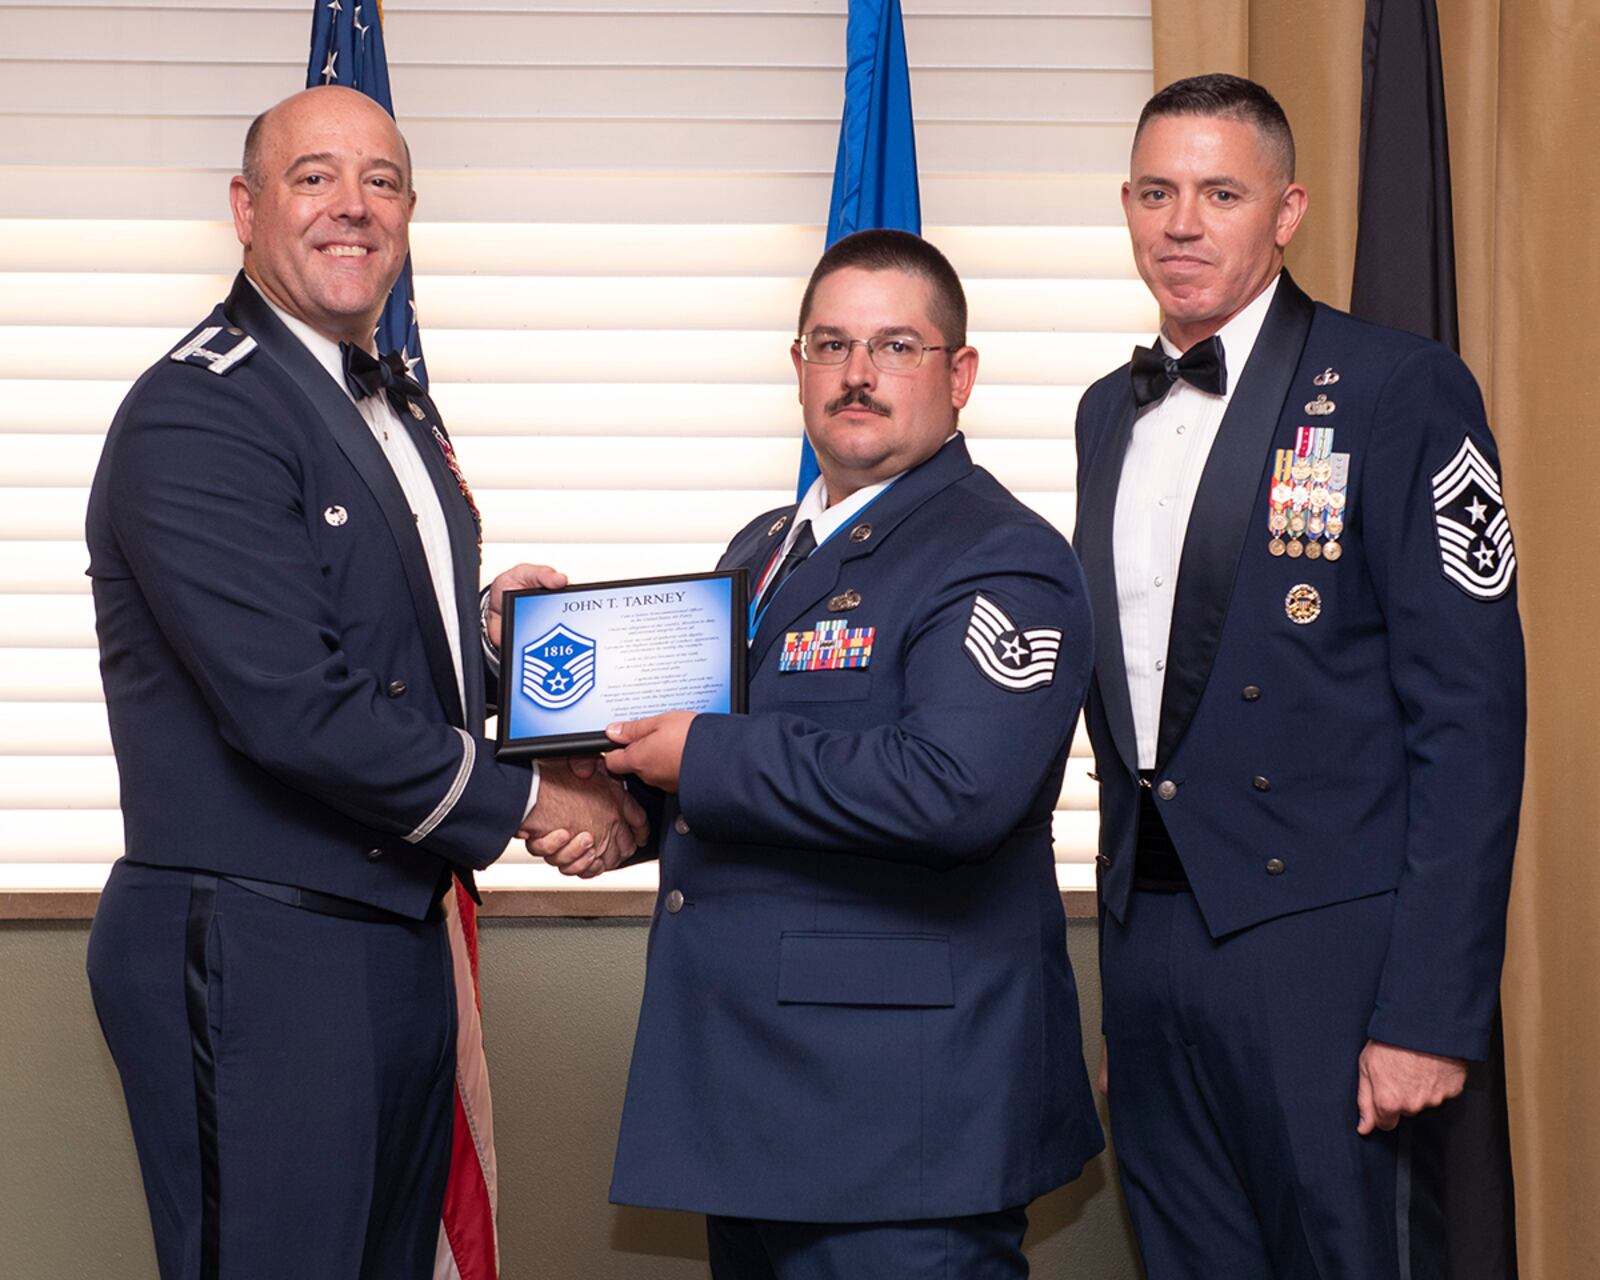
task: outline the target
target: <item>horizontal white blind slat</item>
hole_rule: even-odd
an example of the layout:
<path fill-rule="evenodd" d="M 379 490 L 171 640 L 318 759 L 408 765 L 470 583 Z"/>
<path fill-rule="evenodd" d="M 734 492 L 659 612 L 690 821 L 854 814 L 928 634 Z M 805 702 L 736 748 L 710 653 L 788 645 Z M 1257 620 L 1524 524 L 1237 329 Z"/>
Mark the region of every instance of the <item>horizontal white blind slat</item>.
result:
<path fill-rule="evenodd" d="M 805 277 L 702 277 L 450 276 L 419 274 L 415 288 L 419 313 L 429 332 L 473 328 L 559 330 L 573 329 L 667 331 L 651 340 L 678 348 L 699 343 L 700 339 L 676 336 L 687 330 L 723 330 L 733 325 L 791 334 Z M 166 324 L 181 332 L 228 291 L 232 274 L 44 272 L 0 272 L 0 325 L 74 325 L 91 313 L 101 325 Z M 967 286 L 971 328 L 978 333 L 1000 322 L 1010 331 L 1099 333 L 1109 329 L 1130 332 L 1153 327 L 1157 317 L 1148 292 L 1136 281 L 1053 279 L 975 279 Z"/>
<path fill-rule="evenodd" d="M 489 222 L 480 217 L 470 225 L 432 221 L 425 206 L 409 231 L 418 280 L 450 276 L 545 277 L 609 280 L 615 277 L 725 277 L 736 280 L 773 276 L 804 280 L 825 242 L 822 223 L 768 224 Z M 51 218 L 0 218 L 0 272 L 97 273 L 112 284 L 125 275 L 184 275 L 201 272 L 228 279 L 238 271 L 240 249 L 232 222 L 215 220 Z M 1120 226 L 1028 225 L 925 225 L 923 234 L 949 256 L 970 290 L 990 280 L 1062 282 L 1105 281 L 1128 284 L 1134 271 L 1126 233 Z M 1107 212 L 1115 208 L 1115 184 L 1108 184 Z"/>

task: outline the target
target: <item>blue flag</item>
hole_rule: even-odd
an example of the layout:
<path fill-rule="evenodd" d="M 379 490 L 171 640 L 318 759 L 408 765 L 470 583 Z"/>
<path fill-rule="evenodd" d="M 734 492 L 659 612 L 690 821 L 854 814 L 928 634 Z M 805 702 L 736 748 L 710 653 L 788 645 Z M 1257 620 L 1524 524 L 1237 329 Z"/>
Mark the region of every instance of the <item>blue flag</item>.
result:
<path fill-rule="evenodd" d="M 360 3 L 349 0 L 314 0 L 312 33 L 306 86 L 341 85 L 366 94 L 394 116 L 382 30 L 381 9 L 377 0 Z M 377 346 L 381 354 L 398 352 L 424 391 L 428 384 L 412 290 L 412 269 L 409 255 L 388 299 L 378 325 Z"/>
<path fill-rule="evenodd" d="M 827 246 L 861 229 L 886 228 L 922 233 L 913 118 L 900 0 L 850 0 L 847 24 L 845 98 L 827 230 Z M 802 498 L 818 474 L 817 460 L 808 440 L 803 440 L 797 495 Z"/>

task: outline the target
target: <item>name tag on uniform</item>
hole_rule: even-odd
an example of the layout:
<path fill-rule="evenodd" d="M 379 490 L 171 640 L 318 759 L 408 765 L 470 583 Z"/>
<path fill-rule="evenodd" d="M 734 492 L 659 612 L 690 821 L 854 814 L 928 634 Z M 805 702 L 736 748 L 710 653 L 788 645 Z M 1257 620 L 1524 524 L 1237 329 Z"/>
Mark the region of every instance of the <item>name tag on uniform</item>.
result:
<path fill-rule="evenodd" d="M 875 633 L 875 627 L 849 627 L 846 619 L 828 619 L 816 622 L 811 630 L 787 632 L 779 663 L 779 673 L 866 668 L 870 662 Z"/>

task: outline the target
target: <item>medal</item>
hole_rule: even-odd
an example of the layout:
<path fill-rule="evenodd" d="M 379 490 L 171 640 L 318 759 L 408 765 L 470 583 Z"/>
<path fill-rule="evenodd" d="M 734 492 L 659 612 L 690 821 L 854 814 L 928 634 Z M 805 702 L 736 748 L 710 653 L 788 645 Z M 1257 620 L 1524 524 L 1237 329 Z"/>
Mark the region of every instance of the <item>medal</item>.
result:
<path fill-rule="evenodd" d="M 1347 504 L 1347 488 L 1349 480 L 1350 454 L 1339 453 L 1329 455 L 1330 473 L 1326 524 L 1327 542 L 1324 548 L 1325 557 L 1331 562 L 1336 561 L 1343 555 L 1343 549 L 1337 540 L 1347 527 L 1343 514 Z"/>
<path fill-rule="evenodd" d="M 1305 554 L 1308 559 L 1315 560 L 1319 559 L 1322 554 L 1322 546 L 1320 542 L 1313 540 L 1307 543 L 1305 550 Z"/>
<path fill-rule="evenodd" d="M 1291 558 L 1298 558 L 1304 554 L 1304 546 L 1297 538 L 1292 540 L 1287 544 L 1286 551 L 1287 555 Z"/>
<path fill-rule="evenodd" d="M 1293 490 L 1289 481 L 1294 456 L 1293 450 L 1280 448 L 1275 451 L 1273 466 L 1273 478 L 1269 490 L 1269 507 L 1268 528 L 1272 535 L 1268 544 L 1269 552 L 1276 557 L 1283 556 L 1287 549 L 1282 535 L 1289 526 L 1288 505 L 1292 498 Z"/>

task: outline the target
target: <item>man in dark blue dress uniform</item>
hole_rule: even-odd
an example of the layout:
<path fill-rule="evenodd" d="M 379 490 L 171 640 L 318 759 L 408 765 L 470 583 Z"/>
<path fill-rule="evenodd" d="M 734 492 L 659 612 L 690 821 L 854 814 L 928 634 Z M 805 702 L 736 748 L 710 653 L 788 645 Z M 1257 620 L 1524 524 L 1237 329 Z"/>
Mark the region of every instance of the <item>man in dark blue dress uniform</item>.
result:
<path fill-rule="evenodd" d="M 103 673 L 125 817 L 126 855 L 113 869 L 90 935 L 89 973 L 97 1011 L 124 1085 L 164 1278 L 420 1279 L 431 1276 L 451 1140 L 456 1006 L 440 900 L 456 874 L 467 887 L 513 836 L 580 830 L 612 859 L 643 837 L 642 816 L 609 778 L 500 764 L 482 731 L 487 693 L 480 644 L 477 517 L 435 408 L 404 370 L 371 354 L 376 321 L 405 258 L 413 196 L 408 153 L 392 120 L 366 96 L 328 87 L 289 98 L 254 124 L 231 196 L 245 266 L 228 299 L 136 383 L 113 422 L 90 498 L 88 538 Z M 551 571 L 520 565 L 496 585 L 564 581 Z"/>
<path fill-rule="evenodd" d="M 1232 76 L 1207 76 L 1169 86 L 1145 107 L 1122 194 L 1137 266 L 1164 312 L 1158 341 L 1085 392 L 1078 417 L 1079 509 L 1076 539 L 1096 611 L 1097 653 L 1087 715 L 1101 786 L 1102 967 L 1110 1106 L 1123 1186 L 1151 1280 L 1387 1280 L 1441 1274 L 1437 1216 L 1414 1191 L 1412 1116 L 1462 1091 L 1468 1062 L 1485 1056 L 1496 1000 L 1523 769 L 1524 661 L 1515 590 L 1515 555 L 1495 449 L 1475 382 L 1454 354 L 1432 342 L 1367 324 L 1306 298 L 1281 267 L 1306 205 L 1285 116 L 1265 89 Z"/>
<path fill-rule="evenodd" d="M 806 426 L 822 475 L 800 504 L 762 514 L 733 539 L 721 565 L 747 567 L 756 586 L 749 624 L 749 715 L 671 714 L 614 728 L 609 765 L 669 792 L 658 824 L 661 880 L 611 1196 L 618 1202 L 706 1212 L 713 1275 L 726 1280 L 1026 1276 L 1021 1244 L 1029 1200 L 1072 1179 L 1103 1144 L 1081 1055 L 1078 1011 L 1052 854 L 1052 817 L 1091 659 L 1091 629 L 1081 575 L 1066 540 L 971 461 L 955 421 L 977 373 L 960 281 L 937 250 L 904 232 L 868 231 L 839 242 L 816 267 L 792 351 Z"/>

